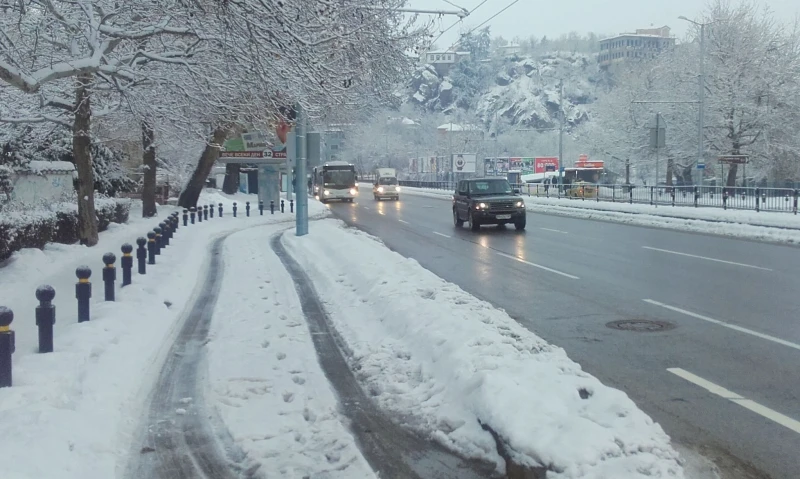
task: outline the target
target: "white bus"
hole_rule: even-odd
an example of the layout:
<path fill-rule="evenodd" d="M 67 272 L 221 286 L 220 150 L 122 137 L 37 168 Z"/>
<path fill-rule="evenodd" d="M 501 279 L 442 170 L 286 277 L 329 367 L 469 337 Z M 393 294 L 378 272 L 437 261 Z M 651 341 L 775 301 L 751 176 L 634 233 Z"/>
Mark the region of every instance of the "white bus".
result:
<path fill-rule="evenodd" d="M 341 161 L 331 161 L 314 168 L 314 194 L 322 203 L 326 203 L 330 200 L 352 201 L 358 195 L 357 178 L 355 167 L 353 164 Z"/>

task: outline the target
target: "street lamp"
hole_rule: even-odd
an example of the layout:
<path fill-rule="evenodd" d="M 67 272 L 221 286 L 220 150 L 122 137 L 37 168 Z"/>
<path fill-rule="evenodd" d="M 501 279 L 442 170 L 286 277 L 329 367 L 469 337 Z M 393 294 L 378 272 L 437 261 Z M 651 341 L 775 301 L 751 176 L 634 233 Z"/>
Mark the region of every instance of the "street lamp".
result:
<path fill-rule="evenodd" d="M 705 87 L 704 83 L 705 73 L 705 65 L 704 61 L 705 49 L 705 27 L 715 22 L 709 22 L 703 23 L 692 20 L 684 16 L 679 16 L 678 19 L 686 21 L 700 27 L 700 64 L 699 87 L 699 107 L 698 130 L 698 144 L 697 161 L 698 165 L 704 162 L 704 105 Z M 701 181 L 703 176 L 699 174 L 699 168 L 695 168 L 697 172 L 696 176 L 700 176 Z M 702 187 L 702 181 L 700 183 Z"/>

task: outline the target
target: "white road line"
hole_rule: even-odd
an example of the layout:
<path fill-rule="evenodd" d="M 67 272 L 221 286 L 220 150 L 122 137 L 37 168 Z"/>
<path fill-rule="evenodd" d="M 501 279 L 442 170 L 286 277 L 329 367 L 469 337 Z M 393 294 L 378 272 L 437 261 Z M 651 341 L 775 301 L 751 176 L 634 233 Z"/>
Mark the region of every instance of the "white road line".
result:
<path fill-rule="evenodd" d="M 566 231 L 556 230 L 557 229 L 544 228 L 540 228 L 541 230 L 553 232 L 557 233 L 568 234 Z"/>
<path fill-rule="evenodd" d="M 696 255 L 684 253 L 663 249 L 645 246 L 641 247 L 645 249 L 683 256 L 711 261 L 744 267 L 762 270 L 767 271 L 773 271 L 772 269 L 756 266 L 712 258 Z"/>
<path fill-rule="evenodd" d="M 447 238 L 451 238 L 451 236 L 441 233 L 437 232 L 434 231 L 433 233 L 440 236 Z"/>
<path fill-rule="evenodd" d="M 579 277 L 569 274 L 550 268 L 527 261 L 519 258 L 515 256 L 499 252 L 497 252 L 498 255 L 526 264 L 533 267 L 541 269 L 547 271 L 576 280 L 580 279 Z"/>
<path fill-rule="evenodd" d="M 409 224 L 408 222 L 401 219 L 398 219 L 398 221 L 405 224 Z"/>
<path fill-rule="evenodd" d="M 713 383 L 680 368 L 668 368 L 667 371 L 680 377 L 725 399 L 727 399 L 739 405 L 797 433 L 800 434 L 800 422 L 749 399 L 747 399 L 738 394 Z"/>
<path fill-rule="evenodd" d="M 371 209 L 369 207 L 365 206 L 362 207 L 365 209 Z"/>
<path fill-rule="evenodd" d="M 645 302 L 689 316 L 698 319 L 734 330 L 776 343 L 785 346 L 798 350 L 800 350 L 800 344 L 795 343 L 762 333 L 739 326 L 711 318 L 695 313 L 649 299 L 644 299 Z"/>

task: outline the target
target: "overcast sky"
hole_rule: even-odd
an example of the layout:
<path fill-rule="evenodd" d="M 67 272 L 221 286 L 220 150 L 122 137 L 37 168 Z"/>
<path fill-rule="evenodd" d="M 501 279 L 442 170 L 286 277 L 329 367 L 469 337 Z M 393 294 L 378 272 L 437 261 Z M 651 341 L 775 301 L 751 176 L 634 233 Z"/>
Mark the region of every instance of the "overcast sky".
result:
<path fill-rule="evenodd" d="M 581 33 L 616 34 L 633 31 L 638 28 L 668 25 L 679 39 L 683 38 L 689 27 L 688 23 L 677 18 L 682 15 L 691 18 L 698 18 L 704 9 L 706 2 L 702 0 L 521 0 L 490 21 L 492 36 L 502 36 L 509 40 L 517 36 L 525 38 L 534 35 L 540 38 L 544 35 L 555 37 L 574 31 Z M 513 2 L 513 0 L 489 0 L 463 21 L 463 26 L 455 26 L 442 36 L 436 45 L 445 49 L 458 39 L 460 30 L 477 26 Z M 761 4 L 770 7 L 779 19 L 792 19 L 800 14 L 800 0 L 761 0 Z M 444 0 L 409 0 L 409 6 L 414 8 L 452 10 L 453 6 Z M 455 4 L 470 10 L 481 4 L 483 0 L 449 0 Z M 459 19 L 450 15 L 442 18 L 436 34 L 449 27 Z"/>

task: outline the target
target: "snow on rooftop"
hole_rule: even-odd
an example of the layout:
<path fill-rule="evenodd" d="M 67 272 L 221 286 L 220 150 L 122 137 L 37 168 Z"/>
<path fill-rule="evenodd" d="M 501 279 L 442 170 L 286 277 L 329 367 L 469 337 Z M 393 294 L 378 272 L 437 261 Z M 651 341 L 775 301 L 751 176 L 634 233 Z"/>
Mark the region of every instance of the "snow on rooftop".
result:
<path fill-rule="evenodd" d="M 29 162 L 29 167 L 31 171 L 38 174 L 58 172 L 61 173 L 70 173 L 75 171 L 75 166 L 73 163 L 65 161 L 49 161 L 33 160 Z"/>

